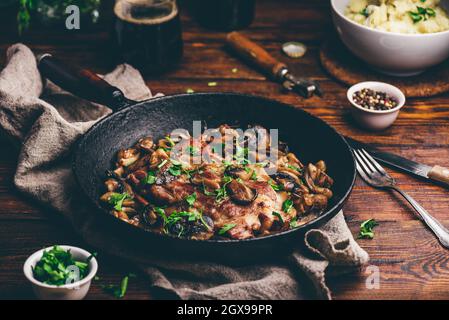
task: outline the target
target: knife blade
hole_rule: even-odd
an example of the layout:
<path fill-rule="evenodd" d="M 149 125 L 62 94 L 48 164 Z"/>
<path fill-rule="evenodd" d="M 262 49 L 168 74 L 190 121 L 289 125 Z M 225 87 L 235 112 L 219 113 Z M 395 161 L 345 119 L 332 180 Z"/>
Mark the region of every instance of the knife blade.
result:
<path fill-rule="evenodd" d="M 424 164 L 390 153 L 381 151 L 371 146 L 348 137 L 344 137 L 352 149 L 364 149 L 375 159 L 386 165 L 421 178 L 434 182 L 442 183 L 449 187 L 449 169 L 436 165 L 433 166 Z"/>

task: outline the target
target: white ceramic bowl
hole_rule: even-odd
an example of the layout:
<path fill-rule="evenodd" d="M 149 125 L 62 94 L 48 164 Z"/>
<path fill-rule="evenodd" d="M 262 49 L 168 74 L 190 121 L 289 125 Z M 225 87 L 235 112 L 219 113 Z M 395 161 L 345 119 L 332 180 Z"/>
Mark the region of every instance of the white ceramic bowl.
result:
<path fill-rule="evenodd" d="M 91 258 L 89 265 L 89 272 L 87 276 L 80 281 L 70 284 L 59 286 L 45 284 L 35 279 L 33 275 L 32 269 L 42 257 L 44 250 L 51 250 L 53 246 L 38 251 L 31 255 L 24 264 L 23 270 L 26 277 L 31 283 L 34 292 L 37 298 L 44 300 L 82 300 L 87 295 L 92 279 L 96 275 L 98 268 L 98 264 L 95 258 Z M 63 245 L 57 245 L 65 250 L 70 250 L 75 260 L 86 261 L 91 254 L 83 249 L 71 246 Z"/>
<path fill-rule="evenodd" d="M 344 12 L 350 0 L 331 0 L 332 13 L 335 26 L 340 37 L 345 45 L 358 57 L 366 62 L 377 70 L 384 73 L 397 76 L 409 76 L 418 74 L 430 67 L 439 64 L 449 57 L 449 31 L 427 34 L 407 34 L 393 33 L 376 30 L 356 23 L 345 17 Z M 449 0 L 442 0 L 440 5 L 449 13 Z"/>
<path fill-rule="evenodd" d="M 397 118 L 401 108 L 405 105 L 406 98 L 401 90 L 396 87 L 386 83 L 380 82 L 373 82 L 369 81 L 367 82 L 362 82 L 355 85 L 348 89 L 347 93 L 347 97 L 351 105 L 351 113 L 356 122 L 361 126 L 369 130 L 378 131 L 386 129 L 394 123 Z M 363 108 L 354 102 L 353 97 L 354 93 L 363 89 L 366 88 L 387 93 L 391 97 L 395 99 L 398 103 L 396 107 L 390 110 L 371 110 Z"/>

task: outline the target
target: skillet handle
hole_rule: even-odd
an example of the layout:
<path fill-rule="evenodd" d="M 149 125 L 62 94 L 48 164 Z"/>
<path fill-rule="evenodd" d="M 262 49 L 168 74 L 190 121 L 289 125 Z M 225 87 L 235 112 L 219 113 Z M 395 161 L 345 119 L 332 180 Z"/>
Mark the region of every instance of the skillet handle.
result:
<path fill-rule="evenodd" d="M 114 111 L 120 110 L 122 108 L 133 103 L 133 101 L 127 99 L 121 90 L 111 85 L 90 70 L 77 68 L 70 66 L 55 58 L 50 54 L 43 54 L 38 59 L 38 67 L 42 75 L 64 89 L 80 97 L 109 107 Z"/>

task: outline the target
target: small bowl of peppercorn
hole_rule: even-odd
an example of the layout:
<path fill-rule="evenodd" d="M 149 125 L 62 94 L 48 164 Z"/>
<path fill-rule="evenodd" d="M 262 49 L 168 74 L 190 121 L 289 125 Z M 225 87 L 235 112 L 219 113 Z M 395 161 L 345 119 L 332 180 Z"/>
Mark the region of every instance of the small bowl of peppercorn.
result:
<path fill-rule="evenodd" d="M 398 88 L 392 85 L 386 83 L 370 81 L 368 82 L 362 82 L 350 87 L 347 93 L 347 97 L 353 107 L 351 109 L 353 118 L 357 121 L 358 124 L 367 129 L 375 131 L 383 130 L 391 126 L 396 119 L 402 107 L 404 106 L 406 98 L 402 91 Z"/>

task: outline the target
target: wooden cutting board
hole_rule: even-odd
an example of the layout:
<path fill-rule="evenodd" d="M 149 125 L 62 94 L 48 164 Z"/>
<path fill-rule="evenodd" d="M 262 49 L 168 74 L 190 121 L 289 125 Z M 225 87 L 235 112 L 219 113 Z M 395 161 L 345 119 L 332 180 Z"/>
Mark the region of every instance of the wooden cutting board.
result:
<path fill-rule="evenodd" d="M 323 66 L 332 76 L 341 82 L 349 86 L 364 81 L 380 81 L 389 83 L 396 86 L 402 90 L 407 97 L 429 97 L 449 91 L 449 60 L 419 75 L 410 77 L 396 77 L 381 74 L 372 69 L 364 62 L 354 56 L 343 44 L 339 39 L 337 35 L 331 39 L 327 40 L 322 44 L 320 51 L 320 59 Z"/>

